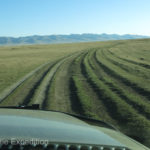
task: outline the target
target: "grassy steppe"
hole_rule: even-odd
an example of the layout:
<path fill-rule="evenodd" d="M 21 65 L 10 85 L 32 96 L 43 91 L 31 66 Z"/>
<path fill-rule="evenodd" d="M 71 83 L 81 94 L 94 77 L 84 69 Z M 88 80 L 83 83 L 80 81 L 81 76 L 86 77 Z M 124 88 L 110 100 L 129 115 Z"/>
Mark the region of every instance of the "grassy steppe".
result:
<path fill-rule="evenodd" d="M 85 43 L 87 44 L 82 43 L 80 44 L 63 44 L 43 45 L 39 45 L 19 46 L 1 46 L 0 49 L 0 92 L 1 92 L 7 87 L 18 80 L 31 71 L 41 65 L 48 62 L 52 62 L 62 57 L 72 53 L 75 52 L 80 51 L 88 47 L 92 47 L 93 45 L 93 43 Z"/>
<path fill-rule="evenodd" d="M 23 104 L 30 105 L 35 103 L 39 103 L 42 109 L 48 109 L 78 114 L 97 119 L 110 123 L 129 136 L 150 147 L 150 39 L 144 39 L 140 40 L 113 41 L 105 42 L 82 43 L 74 44 L 42 45 L 7 47 L 0 47 L 0 78 L 1 106 Z M 28 77 L 23 77 L 27 74 L 32 71 L 32 72 Z M 11 87 L 9 86 L 14 83 L 18 83 Z M 40 66 L 42 66 L 36 70 L 35 69 Z M 5 89 L 9 89 L 6 92 Z"/>

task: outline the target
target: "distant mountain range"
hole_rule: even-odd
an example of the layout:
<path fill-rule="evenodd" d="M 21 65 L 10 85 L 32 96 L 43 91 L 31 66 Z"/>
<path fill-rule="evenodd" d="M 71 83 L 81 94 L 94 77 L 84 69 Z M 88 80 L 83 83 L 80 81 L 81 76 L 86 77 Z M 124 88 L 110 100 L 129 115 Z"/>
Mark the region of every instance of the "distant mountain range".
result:
<path fill-rule="evenodd" d="M 0 37 L 0 45 L 14 45 L 31 44 L 44 44 L 61 43 L 65 43 L 82 42 L 87 42 L 98 41 L 115 40 L 133 39 L 150 38 L 149 36 L 136 35 L 124 34 L 126 35 L 110 34 L 71 34 L 69 35 L 55 35 L 41 36 L 37 35 L 22 37 L 15 38 L 13 37 Z"/>

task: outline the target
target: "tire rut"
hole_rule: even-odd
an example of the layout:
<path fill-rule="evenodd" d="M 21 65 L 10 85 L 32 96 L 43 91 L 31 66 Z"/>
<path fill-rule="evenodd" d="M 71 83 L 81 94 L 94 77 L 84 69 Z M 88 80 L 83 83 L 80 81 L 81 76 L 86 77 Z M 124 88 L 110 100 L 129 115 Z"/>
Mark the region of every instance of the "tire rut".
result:
<path fill-rule="evenodd" d="M 111 74 L 110 75 L 118 80 L 125 85 L 131 88 L 136 92 L 142 96 L 148 99 L 149 101 L 150 97 L 150 91 L 145 88 L 141 87 L 136 83 L 123 76 L 119 74 L 117 74 L 119 73 L 113 70 L 113 69 L 109 67 L 104 63 L 103 64 L 101 60 L 97 58 L 97 53 L 94 55 L 96 55 L 95 57 L 97 61 L 97 62 L 107 74 Z"/>
<path fill-rule="evenodd" d="M 47 100 L 51 101 L 49 103 L 49 108 L 52 109 L 59 111 L 71 113 L 75 113 L 72 108 L 72 102 L 70 98 L 70 93 L 69 82 L 71 74 L 70 73 L 70 67 L 75 58 L 79 56 L 74 55 L 74 56 L 71 57 L 64 61 L 56 72 L 53 78 L 53 85 L 54 90 L 52 95 L 50 95 L 50 99 Z"/>
<path fill-rule="evenodd" d="M 51 63 L 49 62 L 44 64 L 43 64 L 37 68 L 26 75 L 21 79 L 15 83 L 4 90 L 0 95 L 0 102 L 4 101 L 8 96 L 9 96 L 20 86 L 28 79 L 41 69 L 45 66 Z"/>
<path fill-rule="evenodd" d="M 45 101 L 48 101 L 48 92 L 51 87 L 51 84 L 52 80 L 54 77 L 56 73 L 59 69 L 62 64 L 67 60 L 68 60 L 68 58 L 72 57 L 72 55 L 75 55 L 73 54 L 62 59 L 55 64 L 46 75 L 43 79 L 38 87 L 35 92 L 35 93 L 29 102 L 28 105 L 35 104 L 40 104 L 40 106 L 42 109 L 46 109 L 46 106 L 45 106 L 47 102 Z"/>

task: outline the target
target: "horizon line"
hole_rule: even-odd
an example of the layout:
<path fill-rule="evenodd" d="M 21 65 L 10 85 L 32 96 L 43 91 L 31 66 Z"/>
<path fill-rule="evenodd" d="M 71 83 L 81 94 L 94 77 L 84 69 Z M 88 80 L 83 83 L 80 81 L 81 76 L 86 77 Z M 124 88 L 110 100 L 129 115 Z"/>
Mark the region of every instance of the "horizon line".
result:
<path fill-rule="evenodd" d="M 3 37 L 8 38 L 21 38 L 25 37 L 38 36 L 51 36 L 66 35 L 81 35 L 86 34 L 101 35 L 105 34 L 108 35 L 117 35 L 121 36 L 128 35 L 141 36 L 145 36 L 150 37 L 150 35 L 138 34 L 134 34 L 128 33 L 124 34 L 114 33 L 67 33 L 69 34 L 65 33 L 67 34 L 63 34 L 59 33 L 61 34 L 33 34 L 29 35 L 17 36 L 0 36 L 0 38 L 5 38 Z"/>

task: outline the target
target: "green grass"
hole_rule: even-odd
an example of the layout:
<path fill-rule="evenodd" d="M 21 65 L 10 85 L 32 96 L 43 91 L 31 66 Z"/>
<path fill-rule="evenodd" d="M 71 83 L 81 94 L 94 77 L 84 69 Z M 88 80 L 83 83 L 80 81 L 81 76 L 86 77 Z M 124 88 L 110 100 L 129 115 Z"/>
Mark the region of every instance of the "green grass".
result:
<path fill-rule="evenodd" d="M 93 84 L 100 94 L 100 95 L 105 102 L 108 106 L 108 107 L 111 112 L 112 116 L 120 122 L 121 125 L 126 124 L 125 128 L 129 130 L 125 132 L 130 136 L 140 137 L 142 134 L 144 139 L 145 135 L 146 137 L 150 135 L 149 131 L 148 133 L 150 126 L 150 121 L 149 121 L 144 117 L 136 112 L 133 108 L 120 98 L 113 92 L 109 89 L 107 85 L 100 80 L 98 78 L 94 73 L 88 63 L 87 59 L 85 59 L 84 63 L 85 69 L 87 76 L 92 84 Z M 138 126 L 136 126 L 137 124 L 138 121 Z M 150 140 L 148 139 L 147 139 L 148 141 Z M 133 128 L 134 125 L 134 130 Z M 130 134 L 131 132 L 131 135 Z"/>
<path fill-rule="evenodd" d="M 136 94 L 138 93 L 134 93 L 132 92 L 131 94 L 131 91 L 127 90 L 127 88 L 122 87 L 119 83 L 114 80 L 111 75 L 109 75 L 98 65 L 101 65 L 97 63 L 100 63 L 95 61 L 97 60 L 98 62 L 97 58 L 98 59 L 95 55 L 97 55 L 95 51 L 92 51 L 92 54 L 94 55 L 93 57 L 91 56 L 88 60 L 91 67 L 97 76 L 98 76 L 99 80 L 102 80 L 108 87 L 110 89 L 115 93 L 119 95 L 118 96 L 124 100 L 133 107 L 140 113 L 145 115 L 146 117 L 150 119 L 150 103 L 146 102 L 148 101 L 144 101 Z M 95 52 L 94 54 L 93 52 Z"/>
<path fill-rule="evenodd" d="M 101 118 L 96 114 L 93 112 L 92 107 L 93 104 L 92 99 L 93 98 L 89 97 L 88 92 L 85 88 L 84 83 L 84 79 L 80 74 L 80 68 L 77 66 L 82 64 L 80 64 L 82 60 L 83 59 L 85 54 L 81 55 L 81 56 L 76 58 L 73 63 L 72 66 L 73 70 L 72 68 L 72 74 L 71 78 L 72 86 L 74 86 L 75 91 L 79 102 L 83 113 L 83 115 L 97 119 Z"/>

